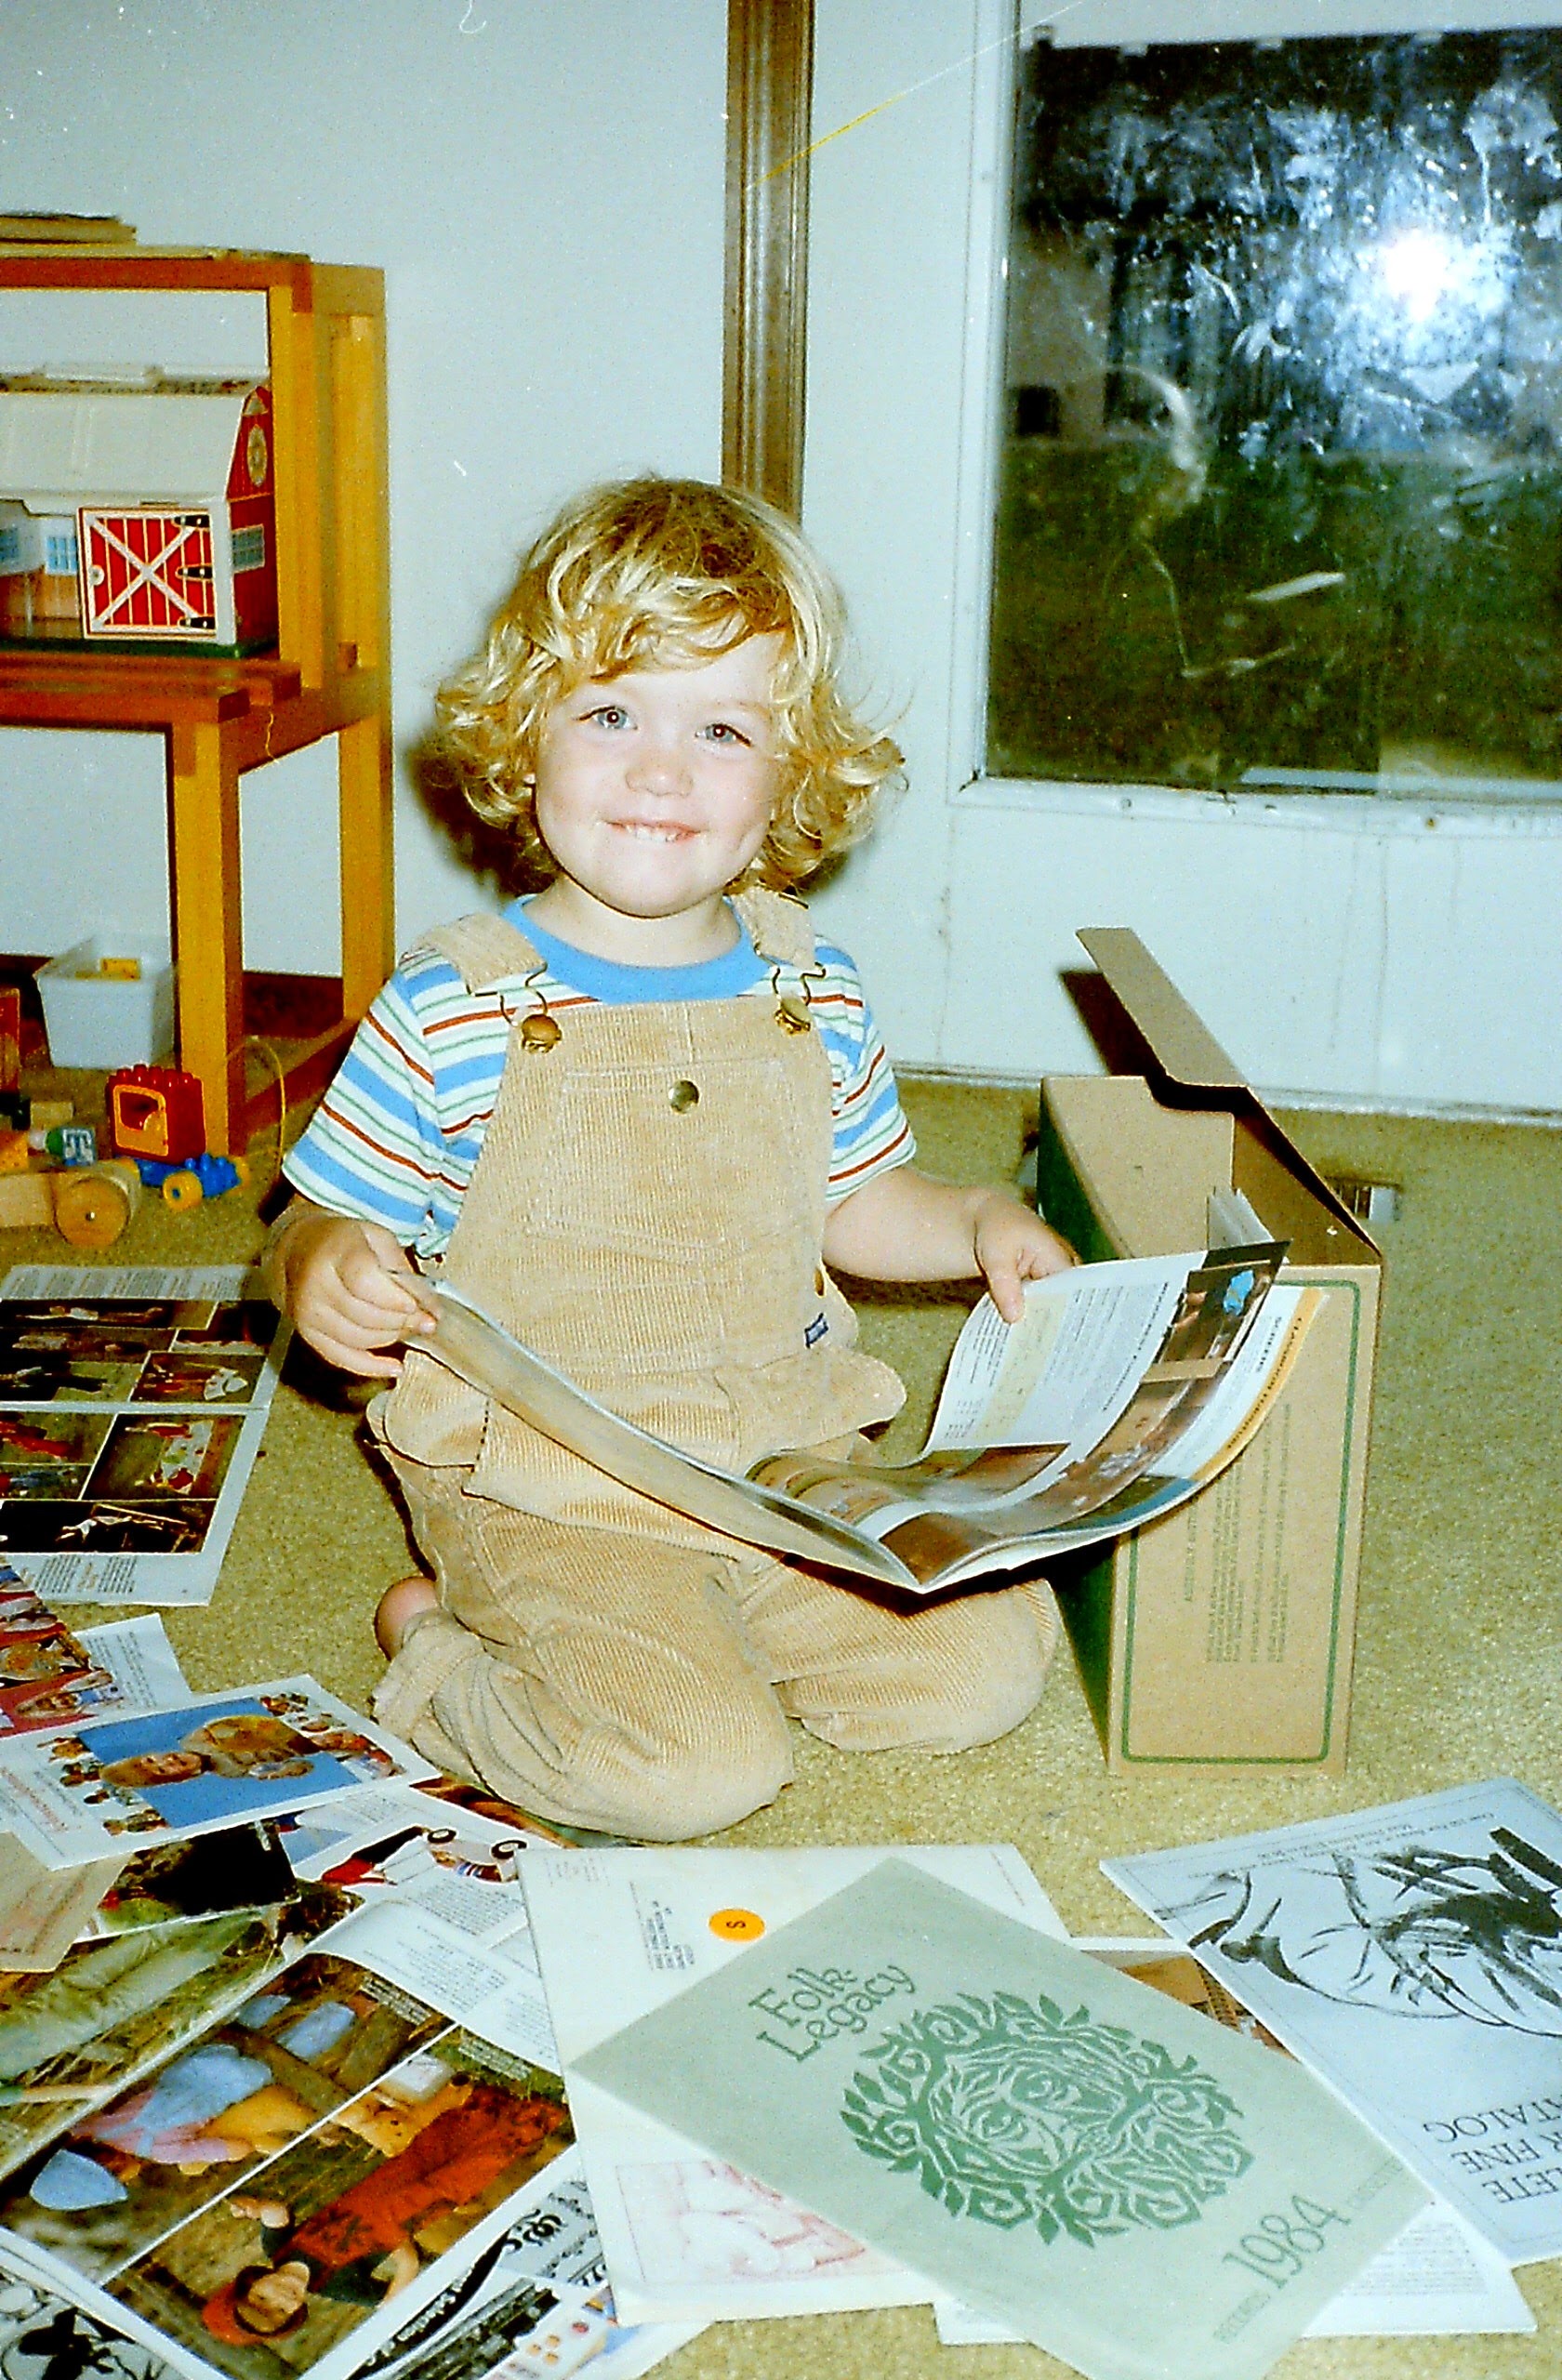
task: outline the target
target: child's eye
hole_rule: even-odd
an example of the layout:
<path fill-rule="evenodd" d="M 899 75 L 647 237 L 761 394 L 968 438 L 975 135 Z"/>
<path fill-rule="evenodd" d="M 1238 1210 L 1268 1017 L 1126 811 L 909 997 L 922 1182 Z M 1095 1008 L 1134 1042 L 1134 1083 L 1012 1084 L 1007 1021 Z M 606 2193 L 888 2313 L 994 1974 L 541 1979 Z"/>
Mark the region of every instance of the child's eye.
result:
<path fill-rule="evenodd" d="M 710 724 L 705 731 L 709 740 L 720 745 L 746 745 L 748 740 L 742 733 L 729 723 L 719 721 Z"/>
<path fill-rule="evenodd" d="M 603 704 L 594 707 L 586 714 L 587 720 L 591 723 L 616 730 L 629 724 L 629 714 L 622 706 L 615 704 Z"/>

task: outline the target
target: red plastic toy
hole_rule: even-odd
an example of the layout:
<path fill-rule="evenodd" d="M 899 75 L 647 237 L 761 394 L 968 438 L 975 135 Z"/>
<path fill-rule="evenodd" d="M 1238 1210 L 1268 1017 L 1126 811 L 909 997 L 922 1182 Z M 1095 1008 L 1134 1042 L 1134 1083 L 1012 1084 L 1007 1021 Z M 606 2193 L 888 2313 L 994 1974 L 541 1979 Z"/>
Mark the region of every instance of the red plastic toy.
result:
<path fill-rule="evenodd" d="M 117 1154 L 133 1160 L 144 1186 L 159 1190 L 169 1207 L 185 1210 L 248 1181 L 245 1161 L 211 1155 L 205 1150 L 204 1101 L 199 1078 L 183 1070 L 159 1065 L 139 1065 L 111 1074 L 106 1087 L 111 1132 Z"/>
<path fill-rule="evenodd" d="M 107 1086 L 108 1109 L 114 1147 L 121 1156 L 144 1157 L 168 1164 L 178 1164 L 202 1154 L 206 1146 L 202 1087 L 196 1077 L 180 1069 L 159 1065 L 139 1065 L 111 1074 Z"/>

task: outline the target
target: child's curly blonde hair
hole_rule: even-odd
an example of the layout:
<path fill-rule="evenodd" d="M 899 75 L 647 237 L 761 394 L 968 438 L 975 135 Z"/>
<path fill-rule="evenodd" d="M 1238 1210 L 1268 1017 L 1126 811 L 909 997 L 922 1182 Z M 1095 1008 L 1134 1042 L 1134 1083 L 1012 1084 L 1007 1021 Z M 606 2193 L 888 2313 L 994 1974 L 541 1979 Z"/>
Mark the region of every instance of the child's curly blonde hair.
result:
<path fill-rule="evenodd" d="M 536 831 L 531 780 L 549 714 L 580 685 L 638 668 L 697 668 L 757 634 L 778 633 L 782 646 L 771 694 L 781 787 L 765 841 L 741 880 L 786 889 L 801 881 L 867 832 L 879 791 L 902 765 L 898 747 L 856 719 L 838 686 L 845 636 L 845 610 L 837 588 L 789 521 L 756 496 L 702 482 L 649 476 L 591 489 L 566 507 L 532 548 L 479 653 L 435 697 L 443 747 L 460 773 L 466 799 L 480 817 L 514 833 L 521 859 L 541 876 L 557 872 Z"/>

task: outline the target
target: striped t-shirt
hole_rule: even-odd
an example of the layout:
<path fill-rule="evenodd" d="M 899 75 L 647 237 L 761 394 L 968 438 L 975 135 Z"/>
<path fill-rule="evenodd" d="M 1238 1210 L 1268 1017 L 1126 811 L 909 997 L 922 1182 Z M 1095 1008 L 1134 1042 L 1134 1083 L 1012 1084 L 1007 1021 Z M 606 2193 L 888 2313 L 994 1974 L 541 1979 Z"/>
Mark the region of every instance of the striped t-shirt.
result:
<path fill-rule="evenodd" d="M 402 962 L 364 1018 L 338 1074 L 283 1169 L 298 1192 L 330 1211 L 380 1223 L 422 1259 L 437 1258 L 448 1242 L 496 1099 L 514 1014 L 544 1002 L 555 1016 L 593 1001 L 624 1002 L 703 1000 L 742 996 L 804 997 L 830 1064 L 834 1133 L 827 1197 L 836 1204 L 872 1178 L 911 1159 L 914 1144 L 888 1059 L 850 957 L 834 945 L 819 942 L 804 985 L 800 970 L 761 959 L 745 927 L 731 952 L 691 968 L 625 967 L 574 949 L 530 922 L 523 900 L 505 914 L 536 948 L 544 972 L 509 976 L 478 992 L 469 991 L 453 963 L 430 948 L 415 948 Z"/>

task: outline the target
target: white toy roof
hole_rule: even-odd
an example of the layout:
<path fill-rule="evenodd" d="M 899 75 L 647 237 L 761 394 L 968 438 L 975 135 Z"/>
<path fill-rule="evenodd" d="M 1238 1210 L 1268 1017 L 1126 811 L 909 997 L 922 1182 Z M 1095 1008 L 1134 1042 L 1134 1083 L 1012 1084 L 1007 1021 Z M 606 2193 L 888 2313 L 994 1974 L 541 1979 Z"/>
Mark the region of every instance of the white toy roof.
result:
<path fill-rule="evenodd" d="M 83 502 L 161 503 L 210 502 L 224 496 L 247 398 L 255 383 L 169 381 L 150 374 L 141 386 L 129 389 L 95 379 L 51 382 L 43 375 L 0 380 L 0 497 L 17 498 L 35 512 L 68 512 Z"/>

